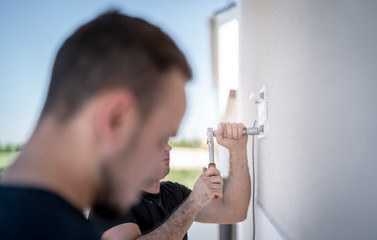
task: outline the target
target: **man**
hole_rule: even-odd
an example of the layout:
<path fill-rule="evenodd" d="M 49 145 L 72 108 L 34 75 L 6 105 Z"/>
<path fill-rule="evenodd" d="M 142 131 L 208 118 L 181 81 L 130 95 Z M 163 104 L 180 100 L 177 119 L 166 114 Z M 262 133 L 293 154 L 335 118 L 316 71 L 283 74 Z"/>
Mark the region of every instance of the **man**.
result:
<path fill-rule="evenodd" d="M 129 214 L 115 221 L 108 221 L 103 219 L 95 214 L 91 213 L 89 219 L 94 225 L 102 236 L 102 240 L 110 240 L 114 239 L 131 240 L 161 239 L 168 240 L 187 239 L 187 232 L 193 221 L 212 223 L 232 223 L 244 220 L 246 217 L 250 199 L 250 178 L 247 161 L 247 135 L 242 135 L 242 130 L 246 127 L 242 124 L 220 123 L 216 135 L 219 144 L 229 149 L 230 155 L 230 172 L 228 181 L 223 191 L 223 183 L 218 170 L 214 168 L 205 169 L 197 181 L 192 191 L 178 183 L 160 182 L 169 172 L 169 154 L 171 147 L 166 143 L 160 167 L 151 175 L 147 185 L 143 188 L 144 194 L 141 203 L 133 207 Z M 220 199 L 213 199 L 216 194 Z"/>
<path fill-rule="evenodd" d="M 0 225 L 1 239 L 97 239 L 92 227 L 83 216 L 82 211 L 85 207 L 91 207 L 99 214 L 110 216 L 127 211 L 139 197 L 139 189 L 149 172 L 159 164 L 157 157 L 169 137 L 175 135 L 185 110 L 186 104 L 184 86 L 186 81 L 191 78 L 191 71 L 184 56 L 171 39 L 158 28 L 140 19 L 131 17 L 115 12 L 108 12 L 79 28 L 63 43 L 56 56 L 46 102 L 35 130 L 19 156 L 2 177 L 0 189 Z"/>

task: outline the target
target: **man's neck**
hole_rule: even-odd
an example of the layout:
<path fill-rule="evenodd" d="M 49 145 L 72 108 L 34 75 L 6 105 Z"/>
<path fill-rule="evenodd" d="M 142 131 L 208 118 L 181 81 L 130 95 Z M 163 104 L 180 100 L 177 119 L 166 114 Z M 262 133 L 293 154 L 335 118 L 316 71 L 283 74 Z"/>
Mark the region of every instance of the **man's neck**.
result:
<path fill-rule="evenodd" d="M 40 125 L 33 134 L 33 135 L 13 164 L 4 172 L 2 179 L 2 185 L 30 187 L 44 189 L 58 194 L 80 210 L 90 205 L 93 197 L 93 187 L 90 183 L 90 175 L 85 177 L 83 173 L 83 162 L 79 160 L 84 158 L 79 148 L 72 138 L 72 133 L 66 133 L 73 129 L 57 129 L 53 122 L 47 121 Z M 88 169 L 87 173 L 91 173 L 92 169 Z"/>
<path fill-rule="evenodd" d="M 153 194 L 158 194 L 160 191 L 160 181 L 156 179 L 152 180 L 150 180 L 147 185 L 147 186 L 142 189 L 145 192 Z"/>

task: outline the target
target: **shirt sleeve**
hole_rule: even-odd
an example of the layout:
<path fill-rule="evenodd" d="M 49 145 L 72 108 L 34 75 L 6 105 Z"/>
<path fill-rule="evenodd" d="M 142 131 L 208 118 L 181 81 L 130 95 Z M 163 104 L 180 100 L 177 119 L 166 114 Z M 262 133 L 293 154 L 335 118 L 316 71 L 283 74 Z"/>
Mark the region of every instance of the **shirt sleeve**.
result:
<path fill-rule="evenodd" d="M 103 233 L 109 229 L 121 224 L 126 223 L 133 223 L 137 224 L 137 221 L 134 215 L 131 210 L 129 213 L 122 217 L 115 219 L 110 220 L 102 217 L 91 211 L 88 218 L 89 221 L 92 225 L 95 231 L 98 236 L 102 236 Z"/>
<path fill-rule="evenodd" d="M 134 211 L 131 211 L 123 217 L 121 221 L 121 223 L 133 223 L 138 224 L 137 220 L 133 212 Z"/>

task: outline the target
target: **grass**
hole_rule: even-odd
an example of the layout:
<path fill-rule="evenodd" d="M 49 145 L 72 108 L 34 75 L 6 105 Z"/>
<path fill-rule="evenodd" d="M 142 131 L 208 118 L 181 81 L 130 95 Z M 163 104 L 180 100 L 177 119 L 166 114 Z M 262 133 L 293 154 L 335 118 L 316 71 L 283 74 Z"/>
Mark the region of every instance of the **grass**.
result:
<path fill-rule="evenodd" d="M 3 171 L 11 164 L 18 154 L 19 153 L 0 153 L 0 174 Z"/>
<path fill-rule="evenodd" d="M 171 169 L 170 173 L 161 181 L 168 181 L 177 182 L 191 189 L 192 189 L 196 181 L 202 173 L 202 169 Z"/>

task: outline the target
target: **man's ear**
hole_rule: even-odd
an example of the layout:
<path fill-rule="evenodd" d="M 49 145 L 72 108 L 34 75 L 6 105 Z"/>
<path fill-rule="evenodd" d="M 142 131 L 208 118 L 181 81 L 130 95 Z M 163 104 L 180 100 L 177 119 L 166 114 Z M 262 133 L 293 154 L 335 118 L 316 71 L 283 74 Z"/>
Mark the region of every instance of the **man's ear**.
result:
<path fill-rule="evenodd" d="M 105 93 L 101 96 L 96 113 L 95 120 L 96 118 L 95 131 L 101 143 L 110 148 L 124 146 L 131 137 L 132 135 L 138 120 L 136 101 L 133 94 L 131 92 L 124 90 L 113 90 Z"/>

